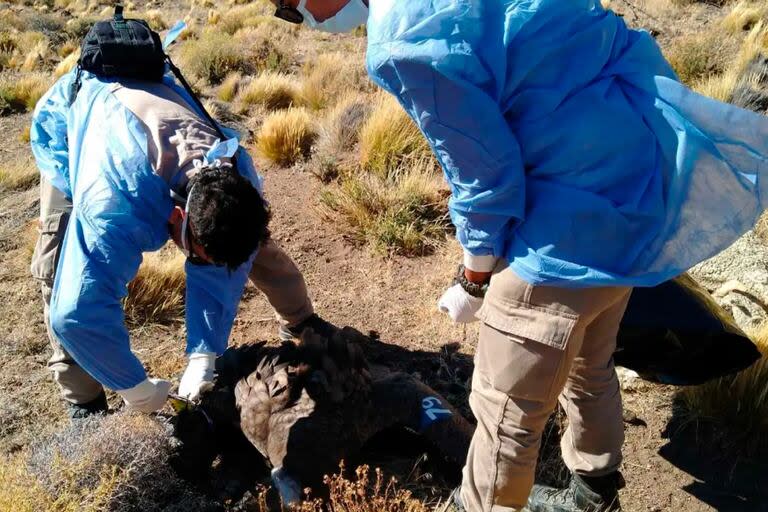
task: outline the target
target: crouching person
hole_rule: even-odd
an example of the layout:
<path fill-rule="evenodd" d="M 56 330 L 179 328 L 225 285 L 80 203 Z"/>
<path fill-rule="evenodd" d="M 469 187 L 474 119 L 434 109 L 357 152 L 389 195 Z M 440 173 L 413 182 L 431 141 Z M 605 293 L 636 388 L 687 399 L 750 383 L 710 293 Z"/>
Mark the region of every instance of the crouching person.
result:
<path fill-rule="evenodd" d="M 269 208 L 262 195 L 261 181 L 245 151 L 232 139 L 222 142 L 219 129 L 211 124 L 184 89 L 167 75 L 162 82 L 107 79 L 82 71 L 79 92 L 72 86 L 78 74 L 74 71 L 60 79 L 39 102 L 32 119 L 31 144 L 41 174 L 40 235 L 32 262 L 32 275 L 42 283 L 45 322 L 54 353 L 48 364 L 74 419 L 107 410 L 104 387 L 114 389 L 133 410 L 149 412 L 162 408 L 172 383 L 149 377 L 131 350 L 121 302 L 142 260 L 142 252 L 160 250 L 170 237 L 186 254 L 186 313 L 188 365 L 181 380 L 179 393 L 193 399 L 213 377 L 214 358 L 225 350 L 238 304 L 248 277 L 266 295 L 280 318 L 280 338 L 289 339 L 309 325 L 320 332 L 333 327 L 314 314 L 302 275 L 290 258 L 269 238 Z"/>
<path fill-rule="evenodd" d="M 373 80 L 396 97 L 427 138 L 451 186 L 450 213 L 464 251 L 464 265 L 439 305 L 456 322 L 481 321 L 470 405 L 478 421 L 455 507 L 473 512 L 613 512 L 620 509 L 622 425 L 621 397 L 613 360 L 618 328 L 633 287 L 656 286 L 721 251 L 749 229 L 768 206 L 768 124 L 765 117 L 702 97 L 680 83 L 650 34 L 628 28 L 622 19 L 595 0 L 440 0 L 433 2 L 362 0 L 273 0 L 278 18 L 326 31 L 343 32 L 367 23 L 367 68 Z M 559 401 L 570 423 L 562 439 L 563 459 L 574 476 L 566 490 L 534 485 L 534 471 L 545 423 Z"/>

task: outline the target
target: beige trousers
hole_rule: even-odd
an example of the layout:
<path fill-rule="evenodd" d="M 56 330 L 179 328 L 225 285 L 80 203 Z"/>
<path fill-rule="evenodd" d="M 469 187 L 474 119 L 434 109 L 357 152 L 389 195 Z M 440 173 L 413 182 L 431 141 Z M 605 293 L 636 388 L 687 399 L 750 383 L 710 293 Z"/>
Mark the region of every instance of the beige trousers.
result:
<path fill-rule="evenodd" d="M 471 512 L 510 512 L 522 509 L 532 488 L 537 457 L 545 424 L 559 401 L 568 416 L 569 425 L 561 441 L 563 458 L 569 469 L 579 474 L 597 476 L 615 471 L 620 466 L 623 435 L 621 395 L 613 361 L 619 324 L 627 304 L 631 289 L 615 287 L 578 289 L 532 286 L 521 279 L 502 261 L 495 271 L 483 306 L 478 315 L 482 321 L 475 363 L 470 404 L 478 422 L 465 466 L 461 495 L 465 507 Z"/>
<path fill-rule="evenodd" d="M 49 307 L 61 245 L 72 209 L 72 202 L 45 179 L 41 179 L 40 196 L 40 234 L 32 257 L 31 270 L 32 276 L 40 281 L 44 305 L 44 319 L 53 354 L 48 362 L 48 367 L 60 388 L 62 397 L 67 401 L 78 404 L 86 403 L 96 398 L 102 391 L 102 385 L 80 368 L 58 341 L 50 328 Z M 281 323 L 291 326 L 303 321 L 314 312 L 302 274 L 288 255 L 274 241 L 270 241 L 260 249 L 249 275 L 253 283 L 264 293 L 275 310 Z"/>

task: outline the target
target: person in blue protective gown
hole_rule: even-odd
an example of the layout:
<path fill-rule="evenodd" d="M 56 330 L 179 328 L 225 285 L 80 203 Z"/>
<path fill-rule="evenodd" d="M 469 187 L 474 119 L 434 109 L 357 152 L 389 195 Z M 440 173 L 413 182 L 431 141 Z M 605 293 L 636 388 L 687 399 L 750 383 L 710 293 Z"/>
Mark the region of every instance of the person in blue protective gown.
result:
<path fill-rule="evenodd" d="M 60 78 L 35 107 L 31 129 L 31 144 L 41 175 L 41 232 L 32 261 L 32 274 L 41 281 L 45 307 L 45 318 L 53 353 L 49 365 L 74 418 L 107 410 L 104 387 L 114 389 L 132 409 L 149 412 L 162 408 L 172 383 L 148 377 L 139 359 L 131 351 L 121 300 L 127 296 L 127 285 L 137 273 L 144 253 L 159 250 L 171 238 L 186 253 L 186 315 L 188 364 L 179 384 L 179 394 L 193 399 L 213 381 L 215 357 L 226 349 L 236 310 L 248 277 L 264 293 L 280 317 L 280 338 L 291 339 L 308 326 L 321 333 L 334 328 L 315 314 L 302 275 L 290 258 L 268 236 L 269 208 L 262 196 L 262 183 L 250 158 L 235 138 L 223 141 L 184 89 L 167 75 L 161 83 L 101 78 L 82 71 L 80 92 L 72 96 L 76 70 Z"/>
<path fill-rule="evenodd" d="M 381 0 L 275 0 L 277 17 L 322 30 L 341 33 L 367 23 L 367 68 L 373 80 L 397 98 L 428 140 L 452 190 L 448 208 L 465 256 L 455 281 L 439 301 L 439 308 L 457 322 L 482 321 L 470 402 L 478 422 L 455 506 L 472 511 L 618 511 L 623 433 L 620 392 L 612 360 L 618 327 L 632 287 L 658 285 L 722 250 L 750 228 L 766 206 L 763 191 L 768 151 L 768 121 L 761 116 L 698 95 L 681 85 L 650 34 L 628 28 L 622 19 L 595 0 L 436 0 L 428 2 Z M 574 475 L 567 490 L 532 485 L 543 426 L 559 400 L 570 420 L 562 441 L 563 459 Z"/>

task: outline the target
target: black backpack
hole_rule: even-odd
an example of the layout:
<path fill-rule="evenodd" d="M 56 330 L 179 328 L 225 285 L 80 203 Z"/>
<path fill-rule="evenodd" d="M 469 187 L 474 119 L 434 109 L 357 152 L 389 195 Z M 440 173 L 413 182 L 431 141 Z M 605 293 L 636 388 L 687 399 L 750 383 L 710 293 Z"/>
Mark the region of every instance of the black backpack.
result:
<path fill-rule="evenodd" d="M 77 75 L 70 92 L 70 105 L 74 102 L 81 85 L 81 71 L 85 70 L 101 77 L 117 77 L 156 82 L 161 82 L 167 65 L 217 132 L 223 142 L 226 138 L 217 123 L 210 115 L 178 69 L 165 52 L 159 35 L 143 20 L 123 18 L 123 5 L 116 5 L 113 20 L 96 22 L 83 39 L 81 46 L 81 55 L 78 61 Z"/>

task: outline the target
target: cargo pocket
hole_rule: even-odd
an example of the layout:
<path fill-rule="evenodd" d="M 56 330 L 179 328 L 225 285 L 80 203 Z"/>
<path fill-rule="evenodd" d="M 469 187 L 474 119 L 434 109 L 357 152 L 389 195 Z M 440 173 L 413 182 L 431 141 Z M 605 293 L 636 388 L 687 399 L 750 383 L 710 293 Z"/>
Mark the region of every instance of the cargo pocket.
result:
<path fill-rule="evenodd" d="M 41 227 L 39 236 L 33 254 L 31 264 L 31 273 L 34 278 L 41 280 L 49 286 L 52 286 L 61 247 L 69 218 L 69 213 L 65 212 L 59 212 L 50 215 L 41 221 Z"/>
<path fill-rule="evenodd" d="M 485 304 L 478 314 L 484 324 L 481 328 L 475 367 L 488 378 L 494 389 L 513 397 L 540 402 L 548 402 L 556 398 L 564 384 L 569 367 L 565 363 L 569 356 L 567 346 L 578 320 L 578 316 L 522 302 L 513 306 L 506 305 L 501 309 L 496 305 Z"/>

